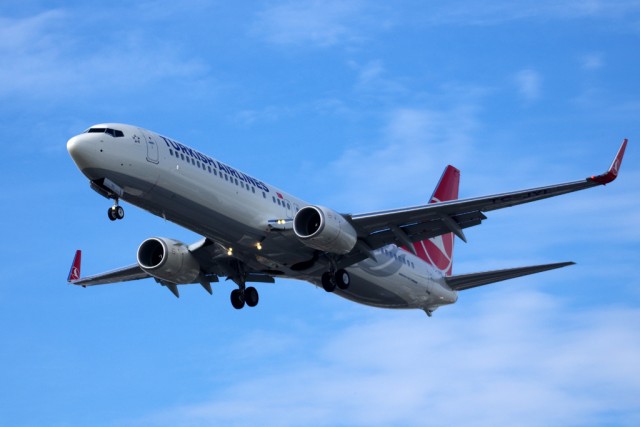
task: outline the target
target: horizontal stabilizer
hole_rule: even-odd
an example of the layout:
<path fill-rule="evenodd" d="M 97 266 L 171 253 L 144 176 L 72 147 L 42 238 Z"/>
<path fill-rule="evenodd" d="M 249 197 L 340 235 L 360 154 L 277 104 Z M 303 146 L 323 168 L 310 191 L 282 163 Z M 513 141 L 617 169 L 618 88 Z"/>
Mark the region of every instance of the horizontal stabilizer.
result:
<path fill-rule="evenodd" d="M 455 291 L 464 290 L 497 282 L 550 270 L 564 267 L 575 264 L 574 262 L 565 262 L 561 263 L 556 263 L 515 268 L 489 271 L 485 272 L 475 273 L 446 277 L 445 280 L 448 286 Z"/>

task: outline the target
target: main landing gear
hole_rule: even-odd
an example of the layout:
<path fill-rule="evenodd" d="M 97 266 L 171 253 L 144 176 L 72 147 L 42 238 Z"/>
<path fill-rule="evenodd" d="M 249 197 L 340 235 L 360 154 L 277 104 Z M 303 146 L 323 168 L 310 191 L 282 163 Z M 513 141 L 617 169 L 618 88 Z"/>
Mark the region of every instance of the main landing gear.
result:
<path fill-rule="evenodd" d="M 246 305 L 250 307 L 254 307 L 258 304 L 259 300 L 259 296 L 256 288 L 252 287 L 247 287 L 247 289 L 243 286 L 238 289 L 233 290 L 230 295 L 231 305 L 236 309 L 242 309 Z"/>
<path fill-rule="evenodd" d="M 349 273 L 343 269 L 339 269 L 334 273 L 330 272 L 326 272 L 322 275 L 321 279 L 323 288 L 326 292 L 335 292 L 336 287 L 342 290 L 347 290 L 351 282 Z"/>
<path fill-rule="evenodd" d="M 120 220 L 124 218 L 124 209 L 119 205 L 118 204 L 117 199 L 116 202 L 113 206 L 108 209 L 108 216 L 111 221 Z"/>

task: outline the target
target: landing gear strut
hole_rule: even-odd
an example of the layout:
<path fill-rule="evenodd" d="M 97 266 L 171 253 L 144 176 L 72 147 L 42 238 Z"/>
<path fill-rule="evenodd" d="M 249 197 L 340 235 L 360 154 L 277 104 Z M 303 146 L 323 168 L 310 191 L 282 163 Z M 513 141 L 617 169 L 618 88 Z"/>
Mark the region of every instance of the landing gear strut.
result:
<path fill-rule="evenodd" d="M 348 289 L 350 282 L 350 276 L 348 272 L 343 269 L 339 269 L 334 273 L 330 272 L 326 272 L 322 275 L 321 280 L 323 288 L 326 292 L 335 292 L 336 287 L 342 290 Z"/>
<path fill-rule="evenodd" d="M 255 307 L 259 301 L 258 291 L 253 287 L 246 287 L 246 278 L 245 265 L 238 260 L 235 260 L 230 267 L 233 269 L 233 274 L 227 278 L 233 280 L 238 285 L 238 289 L 233 290 L 230 295 L 230 300 L 233 307 L 238 310 L 244 308 L 244 306 Z"/>
<path fill-rule="evenodd" d="M 111 221 L 120 220 L 124 218 L 124 210 L 118 203 L 117 198 L 116 201 L 114 205 L 108 209 L 108 216 Z"/>

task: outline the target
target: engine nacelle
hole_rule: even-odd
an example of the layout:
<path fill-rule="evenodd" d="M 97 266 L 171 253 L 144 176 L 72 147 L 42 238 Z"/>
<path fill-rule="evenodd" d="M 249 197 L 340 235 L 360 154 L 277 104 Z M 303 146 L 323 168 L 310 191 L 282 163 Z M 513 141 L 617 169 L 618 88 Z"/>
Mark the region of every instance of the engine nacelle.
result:
<path fill-rule="evenodd" d="M 155 237 L 143 241 L 138 250 L 137 257 L 138 264 L 143 270 L 156 278 L 177 284 L 185 284 L 194 283 L 200 274 L 200 267 L 199 263 L 189 251 L 187 247 L 184 243 L 172 239 Z"/>
<path fill-rule="evenodd" d="M 357 240 L 357 234 L 354 228 L 343 216 L 332 210 L 321 206 L 306 206 L 298 211 L 294 219 L 293 224 L 294 233 L 307 246 L 326 252 L 338 254 L 347 254 L 355 247 Z"/>

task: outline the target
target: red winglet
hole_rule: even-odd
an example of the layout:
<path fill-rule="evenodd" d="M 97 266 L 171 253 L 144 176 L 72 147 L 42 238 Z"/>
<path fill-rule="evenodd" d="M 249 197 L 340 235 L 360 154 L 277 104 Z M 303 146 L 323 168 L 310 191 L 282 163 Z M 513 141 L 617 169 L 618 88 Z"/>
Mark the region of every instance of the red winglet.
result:
<path fill-rule="evenodd" d="M 81 250 L 77 250 L 72 263 L 69 273 L 67 281 L 71 283 L 80 279 L 81 269 Z"/>
<path fill-rule="evenodd" d="M 605 185 L 613 181 L 617 178 L 627 144 L 628 140 L 625 138 L 614 160 L 609 169 L 606 173 L 597 176 L 593 176 L 588 179 L 602 185 Z"/>

